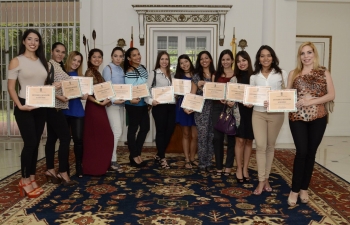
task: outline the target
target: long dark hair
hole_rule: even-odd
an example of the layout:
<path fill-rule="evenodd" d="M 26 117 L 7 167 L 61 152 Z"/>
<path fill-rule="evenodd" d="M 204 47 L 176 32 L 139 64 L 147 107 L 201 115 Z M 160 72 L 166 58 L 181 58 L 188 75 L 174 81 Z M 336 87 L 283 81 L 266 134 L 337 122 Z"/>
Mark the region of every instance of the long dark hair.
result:
<path fill-rule="evenodd" d="M 237 65 L 239 60 L 239 56 L 240 56 L 244 59 L 248 61 L 248 66 L 247 70 L 248 74 L 248 80 L 250 80 L 250 77 L 253 73 L 253 71 L 251 59 L 249 55 L 246 51 L 239 51 L 236 55 L 235 61 L 234 74 L 236 76 L 238 84 L 239 83 L 240 83 L 242 79 L 242 75 L 243 71 L 239 69 Z"/>
<path fill-rule="evenodd" d="M 93 73 L 95 77 L 99 83 L 104 82 L 104 80 L 101 74 L 95 67 L 91 62 L 91 59 L 94 53 L 97 52 L 101 54 L 101 55 L 103 59 L 103 54 L 102 50 L 98 49 L 94 48 L 96 49 L 91 49 L 88 55 L 88 67 Z"/>
<path fill-rule="evenodd" d="M 138 70 L 135 67 L 130 64 L 132 64 L 130 60 L 128 59 L 131 55 L 131 52 L 135 50 L 136 50 L 140 51 L 136 48 L 132 47 L 128 49 L 125 53 L 124 66 L 123 65 L 124 69 L 124 73 L 126 73 L 130 67 L 134 69 L 138 74 Z"/>
<path fill-rule="evenodd" d="M 175 74 L 174 78 L 178 79 L 182 79 L 182 77 L 185 73 L 185 72 L 180 66 L 180 61 L 181 59 L 185 59 L 189 61 L 190 65 L 190 71 L 192 74 L 193 76 L 194 70 L 195 70 L 192 62 L 188 55 L 184 54 L 183 54 L 178 57 L 178 61 Z"/>
<path fill-rule="evenodd" d="M 66 51 L 66 47 L 63 43 L 59 42 L 55 42 L 52 46 L 51 50 L 54 51 L 55 48 L 56 50 L 56 47 L 60 45 L 64 47 Z M 63 71 L 66 72 L 65 67 L 63 61 L 57 63 L 61 64 L 60 65 Z"/>
<path fill-rule="evenodd" d="M 39 32 L 33 29 L 28 29 L 23 33 L 22 38 L 22 40 L 20 46 L 18 55 L 21 55 L 25 53 L 26 49 L 25 45 L 23 43 L 27 37 L 30 33 L 33 33 L 37 35 L 39 39 L 39 44 L 38 48 L 35 52 L 35 54 L 39 59 L 47 71 L 48 71 L 48 66 L 44 51 L 43 45 L 42 38 Z"/>
<path fill-rule="evenodd" d="M 277 65 L 279 65 L 279 61 L 277 56 L 275 52 L 270 46 L 266 45 L 262 45 L 259 49 L 256 55 L 254 66 L 255 68 L 253 74 L 257 74 L 261 71 L 262 67 L 260 63 L 260 59 L 261 51 L 264 50 L 264 49 L 269 51 L 272 57 L 272 61 L 273 60 L 270 68 L 272 68 L 274 69 L 276 73 L 282 73 L 282 71 L 280 67 Z"/>
<path fill-rule="evenodd" d="M 224 71 L 224 69 L 222 65 L 222 62 L 221 61 L 224 55 L 228 54 L 232 60 L 233 62 L 234 60 L 234 59 L 232 51 L 228 49 L 224 50 L 220 53 L 220 55 L 218 61 L 217 70 L 215 74 L 215 82 L 220 78 L 222 74 L 225 74 L 226 75 Z"/>
<path fill-rule="evenodd" d="M 158 69 L 159 67 L 160 69 L 160 60 L 163 55 L 167 55 L 168 59 L 168 65 L 166 69 L 166 74 L 167 72 L 166 77 L 167 75 L 171 83 L 172 79 L 171 78 L 170 63 L 170 58 L 169 54 L 165 51 L 160 51 L 157 56 L 156 62 L 154 70 Z"/>
<path fill-rule="evenodd" d="M 205 54 L 210 58 L 211 62 L 209 66 L 210 75 L 211 75 L 215 74 L 215 70 L 213 60 L 211 54 L 207 51 L 201 51 L 198 55 L 197 57 L 195 69 L 195 73 L 199 75 L 200 79 L 200 80 L 204 80 L 203 72 L 203 68 L 200 64 L 200 60 L 202 55 Z"/>

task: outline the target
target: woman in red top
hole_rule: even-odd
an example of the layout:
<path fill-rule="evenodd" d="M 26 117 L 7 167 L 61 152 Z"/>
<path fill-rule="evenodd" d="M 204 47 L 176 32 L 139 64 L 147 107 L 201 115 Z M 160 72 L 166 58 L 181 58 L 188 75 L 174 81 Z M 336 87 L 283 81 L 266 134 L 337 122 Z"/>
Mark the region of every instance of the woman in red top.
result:
<path fill-rule="evenodd" d="M 231 50 L 226 49 L 222 51 L 219 57 L 218 63 L 217 70 L 214 76 L 211 77 L 213 82 L 225 83 L 229 82 L 234 75 L 234 70 L 233 72 L 232 66 L 234 62 L 234 58 Z M 217 175 L 221 175 L 223 172 L 224 145 L 224 140 L 225 134 L 213 128 L 214 132 L 214 137 L 213 141 L 214 149 L 216 164 L 216 169 Z M 224 175 L 229 176 L 233 165 L 234 158 L 235 135 L 227 135 L 228 146 L 227 147 L 227 156 L 226 158 Z M 232 108 L 234 104 L 232 101 L 218 100 L 213 101 L 212 116 L 212 124 L 215 126 L 219 118 L 225 104 L 230 108 Z"/>

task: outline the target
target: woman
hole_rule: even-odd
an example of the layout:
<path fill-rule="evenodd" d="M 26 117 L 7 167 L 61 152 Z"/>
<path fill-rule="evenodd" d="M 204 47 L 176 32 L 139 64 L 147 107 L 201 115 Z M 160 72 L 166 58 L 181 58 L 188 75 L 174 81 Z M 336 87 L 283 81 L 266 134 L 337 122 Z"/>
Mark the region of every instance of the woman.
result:
<path fill-rule="evenodd" d="M 113 148 L 111 161 L 111 165 L 109 169 L 111 171 L 117 171 L 121 169 L 120 165 L 117 162 L 117 150 L 118 142 L 122 134 L 124 123 L 124 100 L 113 98 L 111 106 L 106 108 L 108 119 L 113 133 L 114 139 L 114 144 Z M 109 81 L 113 84 L 124 84 L 124 74 L 123 70 L 120 65 L 123 61 L 124 57 L 124 50 L 120 47 L 116 47 L 112 50 L 111 57 L 111 62 L 104 69 L 102 74 L 105 81 Z"/>
<path fill-rule="evenodd" d="M 213 133 L 213 128 L 211 116 L 212 110 L 212 100 L 205 100 L 204 107 L 203 105 L 202 113 L 195 112 L 194 116 L 198 131 L 198 150 L 199 168 L 202 173 L 210 173 L 213 171 L 212 166 L 212 160 L 214 152 L 213 141 L 214 134 Z M 195 74 L 192 78 L 191 92 L 192 94 L 203 95 L 203 87 L 207 81 L 211 83 L 212 77 L 215 72 L 213 61 L 211 54 L 207 51 L 203 51 L 198 54 L 196 62 L 196 70 Z M 189 114 L 194 112 L 192 110 L 185 109 L 185 113 Z"/>
<path fill-rule="evenodd" d="M 77 182 L 70 180 L 68 172 L 69 170 L 69 148 L 71 137 L 67 121 L 61 109 L 68 109 L 68 98 L 62 95 L 62 89 L 57 89 L 56 92 L 55 108 L 47 108 L 47 139 L 45 149 L 47 171 L 44 173 L 48 181 L 54 183 L 61 183 L 65 186 L 71 186 L 77 184 Z M 54 82 L 59 82 L 71 79 L 71 77 L 64 71 L 62 59 L 64 59 L 66 50 L 65 46 L 61 42 L 57 42 L 52 45 L 51 59 L 49 61 L 49 70 L 54 69 Z M 59 158 L 59 173 L 56 174 L 54 167 L 55 146 L 57 141 L 59 138 L 58 160 Z"/>
<path fill-rule="evenodd" d="M 330 72 L 324 67 L 320 67 L 318 53 L 314 44 L 310 42 L 305 42 L 298 48 L 297 59 L 297 67 L 289 73 L 288 80 L 288 88 L 292 88 L 297 90 L 297 112 L 293 112 L 289 113 L 289 122 L 290 128 L 296 148 L 296 154 L 293 167 L 292 188 L 288 198 L 288 204 L 295 207 L 299 195 L 302 203 L 307 203 L 309 199 L 307 190 L 312 176 L 316 152 L 322 140 L 327 124 L 327 111 L 324 104 L 335 99 L 335 92 L 333 83 Z"/>
<path fill-rule="evenodd" d="M 253 112 L 252 107 L 248 107 L 242 103 L 238 103 L 238 107 L 240 116 L 239 125 L 237 130 L 236 137 L 235 153 L 237 166 L 236 175 L 237 181 L 240 183 L 250 180 L 248 169 L 251 154 L 252 150 L 252 144 L 254 136 L 252 125 L 252 114 Z M 236 54 L 236 59 L 235 61 L 236 65 L 234 71 L 235 77 L 230 82 L 245 84 L 249 84 L 250 77 L 253 72 L 251 61 L 249 54 L 245 51 L 241 51 Z"/>
<path fill-rule="evenodd" d="M 267 113 L 267 101 L 265 101 L 263 106 L 254 106 L 252 121 L 253 130 L 256 142 L 256 158 L 257 162 L 259 183 L 254 192 L 255 195 L 260 195 L 263 190 L 271 193 L 272 189 L 268 180 L 274 156 L 274 151 L 275 143 L 284 120 L 284 112 L 272 113 Z M 255 86 L 270 86 L 272 90 L 278 90 L 282 89 L 282 84 L 287 80 L 286 72 L 280 69 L 279 62 L 274 50 L 270 46 L 262 45 L 256 54 L 255 67 L 253 74 L 250 78 L 250 85 Z"/>
<path fill-rule="evenodd" d="M 194 119 L 194 114 L 186 114 L 181 106 L 183 100 L 183 96 L 178 96 L 176 106 L 176 123 L 180 124 L 182 132 L 182 141 L 183 149 L 185 156 L 185 168 L 190 169 L 194 167 L 194 166 L 198 166 L 198 162 L 195 161 L 195 156 L 197 149 L 197 128 Z M 184 54 L 179 56 L 177 65 L 176 69 L 175 78 L 178 79 L 191 80 L 193 76 L 194 72 L 194 67 L 188 55 Z M 190 142 L 191 139 L 191 144 Z"/>
<path fill-rule="evenodd" d="M 81 99 L 85 100 L 86 100 L 88 95 L 87 93 L 82 93 L 85 95 L 81 98 L 70 99 L 68 105 L 68 109 L 63 109 L 62 111 L 65 116 L 73 139 L 74 145 L 74 150 L 76 165 L 75 164 L 76 170 L 76 176 L 80 178 L 83 176 L 82 166 L 83 144 L 84 119 L 85 114 Z M 83 56 L 80 52 L 76 51 L 72 51 L 69 55 L 66 62 L 65 67 L 65 71 L 66 69 L 68 75 L 72 77 L 83 76 L 82 71 Z"/>
<path fill-rule="evenodd" d="M 111 104 L 111 100 L 107 99 L 98 102 L 93 95 L 89 95 L 86 102 L 85 111 L 83 142 L 84 147 L 83 162 L 83 173 L 85 174 L 99 176 L 105 174 L 110 166 L 110 161 L 112 156 L 113 144 L 113 134 L 110 126 L 105 108 Z M 99 49 L 93 49 L 89 51 L 88 60 L 88 68 L 85 74 L 86 77 L 92 77 L 94 85 L 105 82 L 104 79 L 98 70 L 103 60 L 103 52 Z"/>
<path fill-rule="evenodd" d="M 39 187 L 35 180 L 36 168 L 39 143 L 44 129 L 46 118 L 46 108 L 40 108 L 29 106 L 25 104 L 26 99 L 26 86 L 41 86 L 45 84 L 48 72 L 48 67 L 44 52 L 43 44 L 41 36 L 36 30 L 28 29 L 23 34 L 18 56 L 14 58 L 10 61 L 8 73 L 8 92 L 15 105 L 14 110 L 14 115 L 23 140 L 24 144 L 21 154 L 21 178 L 18 187 L 21 196 L 27 195 L 30 198 L 35 198 L 39 196 L 43 193 L 43 189 Z M 17 79 L 20 85 L 20 89 L 18 95 L 16 92 L 16 85 Z"/>
<path fill-rule="evenodd" d="M 130 153 L 129 158 L 131 166 L 137 167 L 139 168 L 145 166 L 146 164 L 141 157 L 142 148 L 146 138 L 148 132 L 150 128 L 150 121 L 148 111 L 148 107 L 143 98 L 136 97 L 129 101 L 125 101 L 125 106 L 129 119 L 128 131 L 127 136 L 128 146 Z M 141 57 L 140 53 L 138 49 L 132 47 L 127 50 L 125 54 L 124 68 L 125 76 L 125 84 L 131 84 L 134 86 L 143 84 L 147 82 L 148 77 L 148 73 L 145 67 L 141 63 Z"/>
<path fill-rule="evenodd" d="M 213 128 L 214 135 L 213 142 L 214 150 L 215 154 L 216 168 L 216 175 L 221 176 L 222 172 L 226 176 L 230 175 L 231 169 L 233 165 L 234 158 L 235 135 L 227 135 L 227 155 L 225 165 L 225 171 L 223 172 L 224 145 L 224 140 L 225 134 Z M 219 57 L 218 63 L 217 70 L 215 74 L 212 78 L 212 82 L 225 83 L 230 82 L 230 81 L 234 75 L 234 70 L 233 72 L 232 66 L 234 62 L 234 58 L 231 50 L 226 49 L 222 51 Z M 221 100 L 214 100 L 213 103 L 211 119 L 214 126 L 216 124 L 223 110 L 225 104 L 232 109 L 234 102 L 230 101 Z"/>
<path fill-rule="evenodd" d="M 151 96 L 144 99 L 148 104 L 153 106 L 152 109 L 152 114 L 154 119 L 156 130 L 156 141 L 157 153 L 154 157 L 155 160 L 159 165 L 162 169 L 170 169 L 165 157 L 165 152 L 171 139 L 173 133 L 175 128 L 176 111 L 175 110 L 175 102 L 165 104 L 161 104 Z M 158 54 L 154 71 L 149 74 L 148 85 L 150 89 L 150 94 L 152 88 L 163 87 L 172 85 L 172 78 L 170 70 L 170 61 L 169 54 L 165 51 L 160 51 Z"/>

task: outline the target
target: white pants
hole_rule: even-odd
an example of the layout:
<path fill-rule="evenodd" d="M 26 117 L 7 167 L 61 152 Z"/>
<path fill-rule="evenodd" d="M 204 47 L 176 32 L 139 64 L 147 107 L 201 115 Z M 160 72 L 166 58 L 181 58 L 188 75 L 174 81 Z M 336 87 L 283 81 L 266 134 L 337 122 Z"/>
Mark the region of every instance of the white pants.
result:
<path fill-rule="evenodd" d="M 114 144 L 112 157 L 111 161 L 114 162 L 118 161 L 117 160 L 117 154 L 116 154 L 118 142 L 122 134 L 124 123 L 124 106 L 116 106 L 112 105 L 108 107 L 106 107 L 106 110 L 111 128 L 114 136 Z"/>

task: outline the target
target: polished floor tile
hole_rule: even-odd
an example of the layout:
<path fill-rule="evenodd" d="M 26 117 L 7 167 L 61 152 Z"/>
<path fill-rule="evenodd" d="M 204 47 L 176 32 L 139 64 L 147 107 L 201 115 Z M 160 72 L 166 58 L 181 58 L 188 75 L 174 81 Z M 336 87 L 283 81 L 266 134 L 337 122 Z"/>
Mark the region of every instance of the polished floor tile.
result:
<path fill-rule="evenodd" d="M 350 137 L 324 137 L 316 155 L 316 162 L 325 167 L 350 183 Z M 20 169 L 20 157 L 21 151 L 23 147 L 23 143 L 21 138 L 8 138 L 0 137 L 0 180 L 14 173 Z M 39 148 L 39 152 L 38 159 L 45 157 L 44 146 L 46 140 L 42 140 Z M 275 149 L 282 148 L 296 148 L 292 142 L 288 144 L 277 144 Z M 145 146 L 154 146 L 154 143 L 145 143 Z M 119 143 L 120 146 L 124 145 L 124 142 Z"/>

